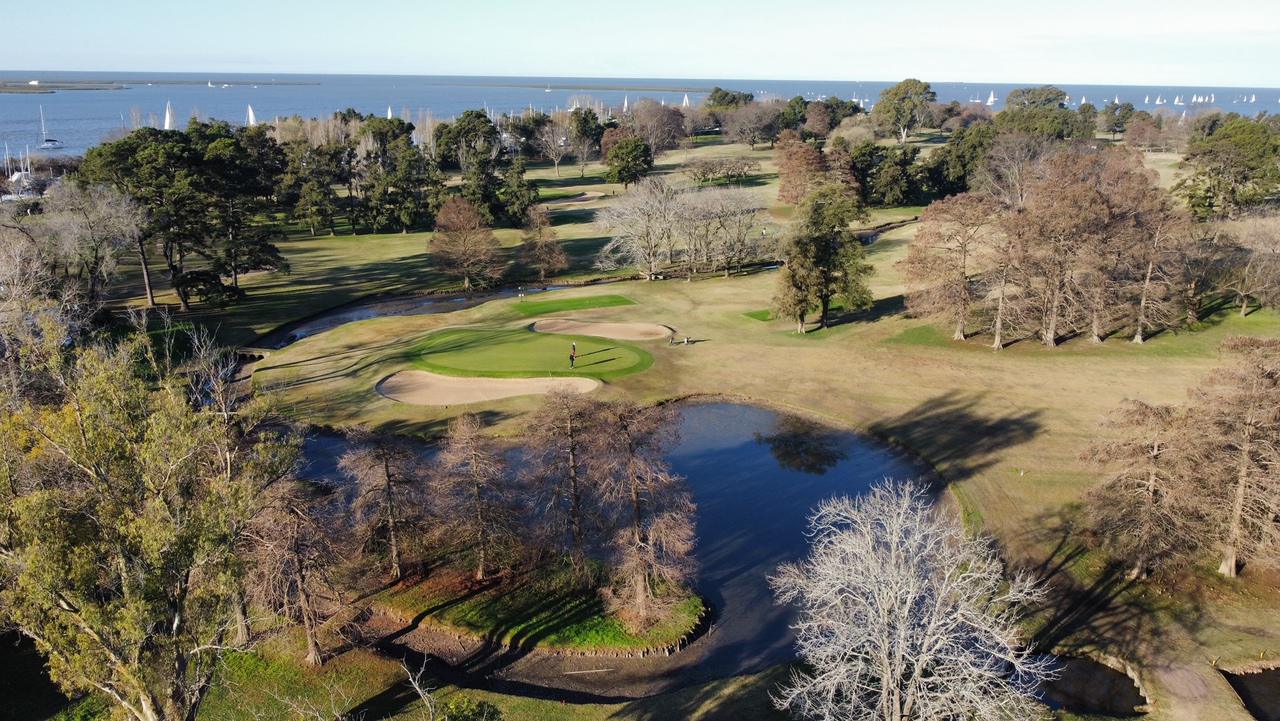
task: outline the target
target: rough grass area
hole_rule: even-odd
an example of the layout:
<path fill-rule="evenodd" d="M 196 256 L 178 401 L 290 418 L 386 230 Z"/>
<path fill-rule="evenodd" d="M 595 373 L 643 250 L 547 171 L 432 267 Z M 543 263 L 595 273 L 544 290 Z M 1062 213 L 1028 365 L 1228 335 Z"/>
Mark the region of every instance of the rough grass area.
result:
<path fill-rule="evenodd" d="M 476 587 L 464 572 L 435 572 L 431 578 L 415 586 L 383 592 L 374 602 L 376 606 L 407 622 L 430 609 L 438 609 L 422 620 L 522 648 L 540 647 L 599 651 L 653 648 L 673 644 L 693 629 L 703 611 L 703 602 L 696 596 L 687 596 L 673 603 L 664 620 L 637 634 L 630 633 L 618 618 L 608 612 L 598 593 L 574 583 L 566 569 L 541 569 L 486 587 Z"/>
<path fill-rule="evenodd" d="M 457 328 L 430 334 L 409 349 L 415 368 L 450 375 L 507 378 L 539 376 L 576 376 L 610 380 L 645 370 L 654 362 L 650 353 L 628 343 L 586 336 L 536 333 L 526 329 L 491 329 Z M 577 342 L 577 361 L 571 370 L 568 361 L 571 345 Z"/>
<path fill-rule="evenodd" d="M 525 317 L 531 317 L 553 313 L 622 306 L 636 304 L 633 300 L 621 295 L 599 295 L 580 297 L 564 298 L 516 303 L 513 307 L 519 314 Z"/>

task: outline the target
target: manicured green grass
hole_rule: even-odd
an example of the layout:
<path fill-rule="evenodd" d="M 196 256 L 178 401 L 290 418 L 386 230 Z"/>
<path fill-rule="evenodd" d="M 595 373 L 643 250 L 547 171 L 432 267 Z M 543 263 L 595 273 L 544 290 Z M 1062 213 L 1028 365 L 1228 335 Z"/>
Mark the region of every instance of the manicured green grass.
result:
<path fill-rule="evenodd" d="M 517 303 L 512 307 L 524 317 L 532 317 L 551 313 L 631 305 L 636 303 L 632 300 L 622 295 L 600 295 L 580 297 L 563 298 Z"/>
<path fill-rule="evenodd" d="M 742 314 L 745 316 L 758 321 L 770 321 L 774 319 L 773 311 L 769 309 L 760 309 L 762 310 L 750 311 Z"/>
<path fill-rule="evenodd" d="M 608 613 L 597 591 L 574 584 L 567 569 L 543 569 L 502 583 L 474 595 L 456 581 L 463 576 L 440 575 L 411 588 L 383 592 L 374 603 L 407 621 L 432 608 L 442 609 L 428 616 L 423 622 L 439 624 L 471 634 L 526 648 L 541 647 L 583 650 L 628 650 L 661 647 L 674 643 L 693 629 L 704 609 L 700 597 L 690 596 L 675 602 L 664 620 L 638 634 L 629 632 L 618 618 Z"/>
<path fill-rule="evenodd" d="M 493 377 L 578 376 L 609 380 L 645 370 L 654 362 L 650 353 L 630 344 L 596 337 L 538 333 L 525 329 L 492 329 L 458 328 L 432 333 L 414 345 L 408 352 L 415 366 L 424 370 L 450 375 Z M 571 370 L 567 359 L 573 342 L 577 343 L 577 362 Z"/>

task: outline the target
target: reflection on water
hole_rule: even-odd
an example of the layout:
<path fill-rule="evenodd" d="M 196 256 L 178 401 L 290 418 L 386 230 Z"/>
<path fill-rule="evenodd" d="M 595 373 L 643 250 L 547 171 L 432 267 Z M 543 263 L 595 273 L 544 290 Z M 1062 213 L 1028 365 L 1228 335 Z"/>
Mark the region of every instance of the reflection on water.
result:
<path fill-rule="evenodd" d="M 809 514 L 819 502 L 836 495 L 858 495 L 886 477 L 909 479 L 922 475 L 922 469 L 911 460 L 868 437 L 832 429 L 761 408 L 729 403 L 711 403 L 683 406 L 680 421 L 681 442 L 669 458 L 675 471 L 687 478 L 697 503 L 698 560 L 701 566 L 695 585 L 718 614 L 715 630 L 706 641 L 709 647 L 687 670 L 695 680 L 754 672 L 795 659 L 792 609 L 775 604 L 767 579 L 781 563 L 799 560 L 807 551 L 805 532 Z"/>
<path fill-rule="evenodd" d="M 847 441 L 846 435 L 799 417 L 786 415 L 778 417 L 773 430 L 769 434 L 755 433 L 756 442 L 767 445 L 781 468 L 818 475 L 822 475 L 847 457 L 842 447 Z"/>

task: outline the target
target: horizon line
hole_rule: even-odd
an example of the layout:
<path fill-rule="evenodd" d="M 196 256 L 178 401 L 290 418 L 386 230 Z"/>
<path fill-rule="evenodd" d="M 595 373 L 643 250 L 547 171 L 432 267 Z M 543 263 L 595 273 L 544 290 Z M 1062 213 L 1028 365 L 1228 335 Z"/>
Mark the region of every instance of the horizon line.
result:
<path fill-rule="evenodd" d="M 902 80 L 766 77 L 749 78 L 745 77 L 686 77 L 602 75 L 498 75 L 444 73 L 440 74 L 369 72 L 311 72 L 289 71 L 284 72 L 254 71 L 144 70 L 111 69 L 103 70 L 66 69 L 0 69 L 0 75 L 14 73 L 133 73 L 201 75 L 211 79 L 216 78 L 218 74 L 254 76 L 261 78 L 281 76 L 385 77 L 430 78 L 499 78 L 541 80 L 554 79 L 575 80 L 626 80 L 637 81 L 650 80 L 748 82 L 755 81 L 825 83 L 896 83 Z M 1280 90 L 1280 86 L 1215 84 L 1204 83 L 1189 85 L 1166 83 L 1129 83 L 1125 84 L 1069 81 L 1056 81 L 1052 82 L 1017 80 L 930 80 L 919 78 L 931 84 L 966 84 L 1023 85 L 1029 87 L 1067 85 L 1090 85 L 1100 87 L 1129 87 L 1154 86 L 1188 88 L 1206 87 L 1211 88 Z M 918 77 L 908 76 L 902 79 Z"/>

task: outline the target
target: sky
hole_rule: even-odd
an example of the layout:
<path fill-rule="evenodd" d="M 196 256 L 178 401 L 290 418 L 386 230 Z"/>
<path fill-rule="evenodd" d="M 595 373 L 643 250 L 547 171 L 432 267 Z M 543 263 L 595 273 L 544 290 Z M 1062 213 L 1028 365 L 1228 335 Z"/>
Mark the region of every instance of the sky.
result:
<path fill-rule="evenodd" d="M 1280 0 L 1076 0 L 1050 3 L 1043 0 L 810 0 L 806 2 L 739 0 L 637 0 L 633 1 L 447 0 L 221 0 L 214 2 L 119 0 L 53 0 L 0 11 L 0 19 L 19 22 L 30 13 L 30 32 L 6 32 L 4 64 L 15 70 L 106 70 L 110 71 L 484 75 L 831 80 L 890 80 L 916 76 L 931 81 L 965 81 L 1280 87 Z"/>

